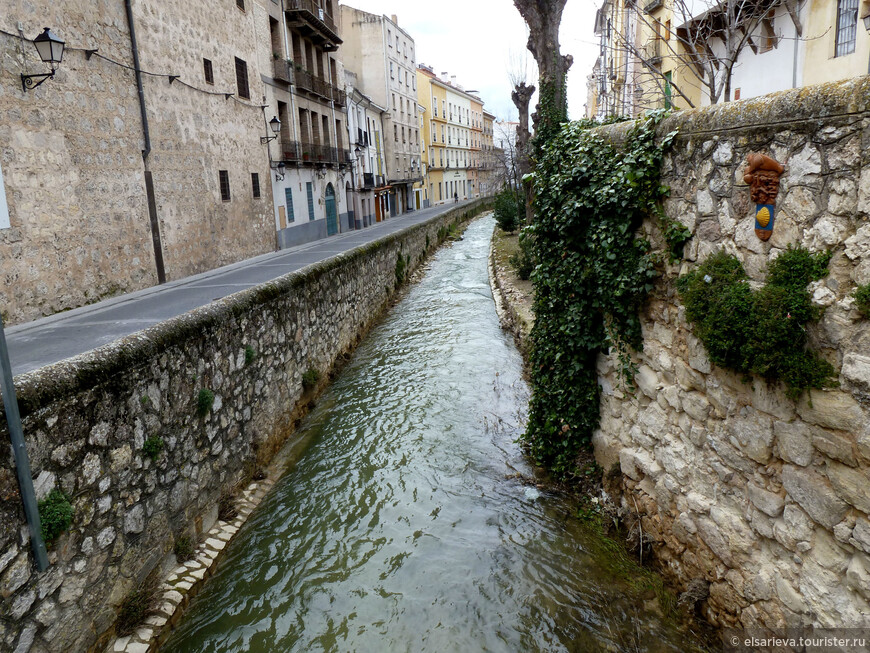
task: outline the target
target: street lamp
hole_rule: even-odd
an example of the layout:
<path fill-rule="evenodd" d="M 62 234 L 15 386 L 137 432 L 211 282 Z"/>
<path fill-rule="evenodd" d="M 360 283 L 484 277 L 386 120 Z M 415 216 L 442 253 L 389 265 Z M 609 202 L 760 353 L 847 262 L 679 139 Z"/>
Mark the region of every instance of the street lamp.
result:
<path fill-rule="evenodd" d="M 275 116 L 272 117 L 274 118 L 268 122 L 269 126 L 274 135 L 270 136 L 261 136 L 260 139 L 262 144 L 266 144 L 275 139 L 276 139 L 280 131 L 281 121 Z"/>
<path fill-rule="evenodd" d="M 34 89 L 43 83 L 46 79 L 53 78 L 55 74 L 57 65 L 61 63 L 65 44 L 64 41 L 51 32 L 50 28 L 45 27 L 43 32 L 34 39 L 33 42 L 42 61 L 51 65 L 51 72 L 38 74 L 21 74 L 23 90 Z"/>
<path fill-rule="evenodd" d="M 274 168 L 277 174 L 275 180 L 278 181 L 283 181 L 285 177 L 286 166 L 283 161 L 277 164 Z"/>

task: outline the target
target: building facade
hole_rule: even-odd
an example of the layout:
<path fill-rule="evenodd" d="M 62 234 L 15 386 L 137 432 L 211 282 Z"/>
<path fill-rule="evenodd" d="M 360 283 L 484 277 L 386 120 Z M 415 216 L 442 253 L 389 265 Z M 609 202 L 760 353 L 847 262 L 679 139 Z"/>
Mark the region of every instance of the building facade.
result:
<path fill-rule="evenodd" d="M 66 2 L 7 0 L 0 18 L 0 160 L 4 214 L 0 221 L 0 272 L 7 281 L 0 304 L 6 323 L 17 323 L 211 269 L 275 249 L 268 162 L 263 144 L 262 63 L 253 35 L 259 11 L 250 1 L 223 2 L 206 13 L 196 6 L 158 0 L 148 5 L 132 3 L 129 16 L 122 2 L 105 5 L 73 0 Z M 54 77 L 25 91 L 21 75 L 50 72 L 31 42 L 47 24 L 67 45 Z"/>
<path fill-rule="evenodd" d="M 352 164 L 354 196 L 353 201 L 355 220 L 355 228 L 360 229 L 381 221 L 389 215 L 389 189 L 385 181 L 385 159 L 383 149 L 383 119 L 387 112 L 385 108 L 379 106 L 357 88 L 357 75 L 350 71 L 345 71 L 347 83 L 346 90 L 348 99 L 347 110 L 347 121 L 349 133 L 349 141 L 353 147 Z"/>
<path fill-rule="evenodd" d="M 482 166 L 480 178 L 482 196 L 490 196 L 496 194 L 501 188 L 498 171 L 500 151 L 494 147 L 494 127 L 496 116 L 484 110 L 482 116 L 481 153 Z"/>
<path fill-rule="evenodd" d="M 427 151 L 428 177 L 420 181 L 431 199 L 432 204 L 468 199 L 480 195 L 478 169 L 481 149 L 477 139 L 483 132 L 482 100 L 457 85 L 455 75 L 447 81 L 447 72 L 438 77 L 430 66 L 421 63 L 417 68 L 418 99 L 427 117 L 423 129 L 423 138 Z M 479 123 L 476 115 L 480 115 L 479 127 L 472 126 L 472 121 Z"/>
<path fill-rule="evenodd" d="M 415 47 L 414 39 L 399 26 L 397 18 L 374 15 L 343 4 L 341 8 L 341 22 L 344 41 L 342 56 L 345 66 L 357 73 L 361 91 L 379 105 L 386 108 L 388 113 L 384 115 L 384 155 L 386 166 L 386 181 L 389 186 L 390 216 L 397 216 L 415 208 L 413 189 L 415 183 L 421 181 L 420 139 L 417 94 Z"/>
<path fill-rule="evenodd" d="M 336 3 L 332 0 L 285 0 L 281 6 L 269 0 L 256 0 L 263 15 L 258 43 L 261 49 L 261 59 L 271 62 L 271 69 L 263 75 L 266 107 L 263 119 L 276 116 L 281 123 L 278 137 L 266 144 L 272 174 L 270 178 L 273 197 L 274 222 L 278 246 L 283 249 L 326 237 L 355 228 L 356 218 L 350 197 L 352 188 L 346 112 L 347 96 L 343 89 L 344 75 L 337 51 L 341 44 L 336 18 Z"/>

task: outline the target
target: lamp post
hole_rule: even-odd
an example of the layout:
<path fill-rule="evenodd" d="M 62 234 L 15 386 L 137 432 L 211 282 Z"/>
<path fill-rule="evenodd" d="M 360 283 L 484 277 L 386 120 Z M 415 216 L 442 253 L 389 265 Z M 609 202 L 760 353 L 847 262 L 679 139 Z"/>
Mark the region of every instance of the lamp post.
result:
<path fill-rule="evenodd" d="M 283 161 L 277 163 L 274 168 L 276 174 L 275 181 L 283 181 L 285 177 L 286 166 Z"/>
<path fill-rule="evenodd" d="M 36 88 L 49 78 L 53 78 L 56 71 L 57 65 L 61 63 L 64 50 L 65 42 L 61 39 L 51 32 L 50 28 L 45 27 L 43 32 L 33 40 L 34 45 L 42 61 L 51 65 L 51 73 L 25 74 L 21 74 L 23 90 L 25 91 Z"/>
<path fill-rule="evenodd" d="M 262 144 L 266 144 L 277 138 L 280 132 L 281 125 L 281 121 L 275 116 L 272 117 L 274 118 L 270 120 L 268 124 L 273 134 L 272 136 L 261 136 L 260 139 Z"/>

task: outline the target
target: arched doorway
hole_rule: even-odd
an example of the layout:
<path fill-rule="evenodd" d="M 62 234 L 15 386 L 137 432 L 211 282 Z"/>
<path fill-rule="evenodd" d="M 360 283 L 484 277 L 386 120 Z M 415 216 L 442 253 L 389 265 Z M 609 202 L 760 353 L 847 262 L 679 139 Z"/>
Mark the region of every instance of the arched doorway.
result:
<path fill-rule="evenodd" d="M 326 187 L 325 196 L 325 202 L 327 225 L 327 235 L 330 236 L 338 233 L 338 220 L 336 202 L 336 194 L 333 186 L 330 182 Z"/>

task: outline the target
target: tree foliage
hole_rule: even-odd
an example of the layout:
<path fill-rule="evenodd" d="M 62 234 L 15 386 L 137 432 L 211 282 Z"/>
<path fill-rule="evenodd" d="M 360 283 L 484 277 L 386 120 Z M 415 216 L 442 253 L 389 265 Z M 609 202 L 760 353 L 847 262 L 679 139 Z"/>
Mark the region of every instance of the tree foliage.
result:
<path fill-rule="evenodd" d="M 598 353 L 612 349 L 618 353 L 623 380 L 630 384 L 633 377 L 630 349 L 642 347 L 639 313 L 657 275 L 649 242 L 635 234 L 645 217 L 654 212 L 658 201 L 669 191 L 658 182 L 662 156 L 675 134 L 668 134 L 661 143 L 655 143 L 655 127 L 665 114 L 660 111 L 637 121 L 620 151 L 589 128 L 589 122 L 568 123 L 544 148 L 531 179 L 535 190 L 535 223 L 530 228 L 537 266 L 533 272 L 535 321 L 530 356 L 532 394 L 528 427 L 523 438 L 533 458 L 562 477 L 569 474 L 580 448 L 589 441 L 599 422 L 599 389 L 596 365 Z"/>

